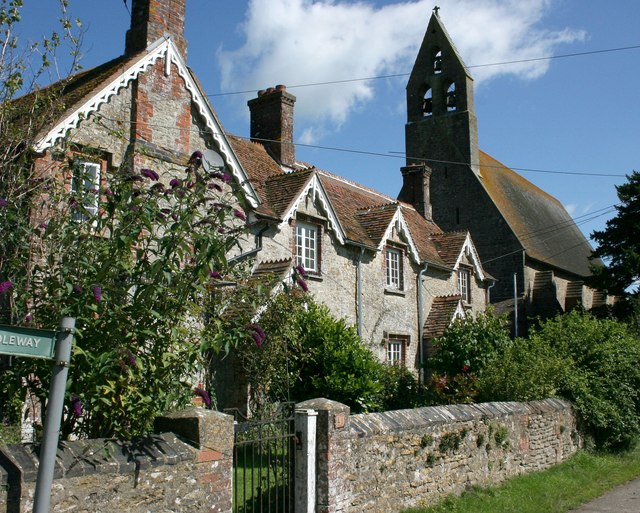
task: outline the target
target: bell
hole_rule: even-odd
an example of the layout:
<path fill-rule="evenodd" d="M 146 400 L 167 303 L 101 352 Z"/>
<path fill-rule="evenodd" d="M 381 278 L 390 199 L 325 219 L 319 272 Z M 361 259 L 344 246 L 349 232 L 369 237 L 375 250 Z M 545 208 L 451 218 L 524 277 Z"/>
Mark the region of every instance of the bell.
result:
<path fill-rule="evenodd" d="M 432 99 L 430 98 L 425 98 L 423 102 L 423 112 L 426 114 L 431 114 L 433 110 Z"/>
<path fill-rule="evenodd" d="M 436 73 L 440 73 L 442 70 L 442 61 L 441 57 L 437 56 L 434 61 L 433 66 L 434 72 Z"/>
<path fill-rule="evenodd" d="M 446 104 L 448 108 L 455 108 L 456 106 L 456 102 L 455 91 L 449 91 L 447 94 Z"/>

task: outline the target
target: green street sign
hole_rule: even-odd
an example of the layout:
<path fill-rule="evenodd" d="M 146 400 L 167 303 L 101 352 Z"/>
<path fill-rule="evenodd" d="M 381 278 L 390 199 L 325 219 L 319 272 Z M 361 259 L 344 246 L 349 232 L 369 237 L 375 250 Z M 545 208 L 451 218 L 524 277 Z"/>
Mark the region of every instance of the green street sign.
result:
<path fill-rule="evenodd" d="M 0 325 L 0 354 L 48 359 L 53 359 L 55 351 L 55 346 L 57 335 L 56 331 L 43 330 Z"/>

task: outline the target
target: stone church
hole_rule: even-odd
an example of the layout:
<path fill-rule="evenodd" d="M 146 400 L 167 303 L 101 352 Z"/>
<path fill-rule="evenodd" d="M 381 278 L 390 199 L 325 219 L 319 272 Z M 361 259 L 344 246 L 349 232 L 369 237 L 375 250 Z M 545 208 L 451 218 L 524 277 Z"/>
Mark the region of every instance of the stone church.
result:
<path fill-rule="evenodd" d="M 431 203 L 433 221 L 446 230 L 466 230 L 470 232 L 484 266 L 498 280 L 491 290 L 491 302 L 512 312 L 516 295 L 520 320 L 538 316 L 544 317 L 582 305 L 587 309 L 603 305 L 607 298 L 584 285 L 584 279 L 590 275 L 590 244 L 559 201 L 479 149 L 477 120 L 474 107 L 473 78 L 435 10 L 431 18 L 406 88 L 407 108 L 406 139 L 407 168 L 402 171 L 405 179 L 399 198 L 420 208 Z M 428 180 L 416 179 L 413 168 L 428 165 Z"/>

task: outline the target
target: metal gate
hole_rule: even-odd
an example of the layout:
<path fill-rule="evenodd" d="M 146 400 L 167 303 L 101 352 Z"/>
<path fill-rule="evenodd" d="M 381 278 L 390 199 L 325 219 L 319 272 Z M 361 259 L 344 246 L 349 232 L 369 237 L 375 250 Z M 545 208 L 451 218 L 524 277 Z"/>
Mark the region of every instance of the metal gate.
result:
<path fill-rule="evenodd" d="M 294 470 L 296 438 L 294 429 L 295 423 L 295 403 L 280 403 L 273 413 L 260 420 L 246 420 L 237 409 L 224 411 L 233 415 L 236 421 L 235 426 L 233 464 L 233 513 L 294 513 Z"/>

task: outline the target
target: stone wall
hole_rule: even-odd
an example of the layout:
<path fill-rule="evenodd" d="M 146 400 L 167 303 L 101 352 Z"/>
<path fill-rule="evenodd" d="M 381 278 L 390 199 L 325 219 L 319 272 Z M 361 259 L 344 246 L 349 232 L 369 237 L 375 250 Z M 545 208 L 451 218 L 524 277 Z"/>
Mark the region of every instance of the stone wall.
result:
<path fill-rule="evenodd" d="M 164 433 L 130 442 L 120 442 L 105 439 L 83 440 L 60 443 L 51 495 L 51 512 L 97 512 L 102 511 L 137 512 L 193 512 L 230 513 L 232 506 L 232 473 L 233 417 L 197 407 L 158 419 L 156 428 Z M 30 445 L 12 445 L 0 447 L 0 511 L 17 513 L 32 512 L 38 466 L 37 448 Z"/>
<path fill-rule="evenodd" d="M 563 401 L 552 399 L 527 403 L 493 403 L 425 408 L 349 416 L 345 405 L 321 399 L 303 402 L 297 407 L 317 410 L 317 446 L 316 513 L 392 513 L 411 507 L 429 505 L 450 494 L 457 494 L 474 485 L 491 485 L 516 475 L 549 467 L 566 459 L 576 451 L 580 443 L 571 406 Z"/>

